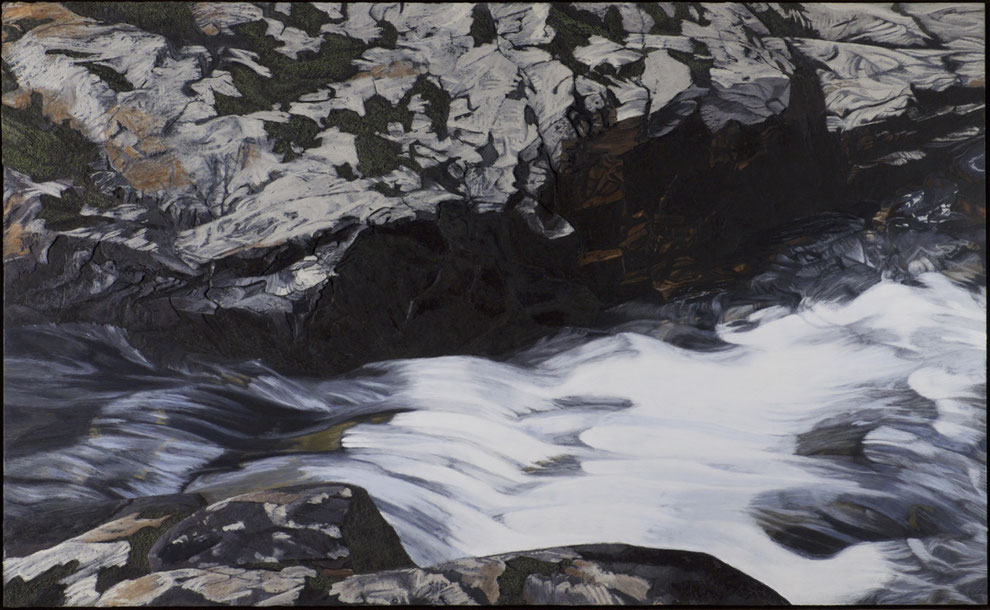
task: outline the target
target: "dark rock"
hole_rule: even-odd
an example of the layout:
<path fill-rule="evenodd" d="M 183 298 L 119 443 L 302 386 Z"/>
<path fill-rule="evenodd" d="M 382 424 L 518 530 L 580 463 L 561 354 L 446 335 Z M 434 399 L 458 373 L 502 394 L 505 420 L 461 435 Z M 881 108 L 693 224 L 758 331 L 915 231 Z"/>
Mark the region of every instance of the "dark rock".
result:
<path fill-rule="evenodd" d="M 296 565 L 328 569 L 347 569 L 359 572 L 413 566 L 394 531 L 384 520 L 364 490 L 346 485 L 292 486 L 291 487 L 244 494 L 211 505 L 197 512 L 177 525 L 156 543 L 148 555 L 153 571 L 220 566 L 273 569 Z"/>

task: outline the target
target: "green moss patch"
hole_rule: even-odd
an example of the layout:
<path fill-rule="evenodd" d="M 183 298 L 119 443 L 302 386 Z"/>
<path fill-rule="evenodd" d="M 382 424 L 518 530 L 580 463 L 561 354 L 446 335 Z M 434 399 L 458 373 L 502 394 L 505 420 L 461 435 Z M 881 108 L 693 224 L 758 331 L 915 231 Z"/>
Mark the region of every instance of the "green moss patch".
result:
<path fill-rule="evenodd" d="M 50 181 L 60 177 L 81 181 L 87 177 L 89 165 L 101 158 L 98 147 L 66 124 L 54 124 L 42 114 L 42 99 L 40 94 L 33 93 L 28 107 L 23 109 L 4 107 L 2 114 L 2 159 L 3 165 L 28 175 L 36 182 Z"/>
<path fill-rule="evenodd" d="M 288 16 L 277 12 L 273 14 L 274 18 L 281 21 L 287 26 L 296 28 L 305 32 L 312 37 L 319 37 L 321 28 L 325 24 L 334 22 L 329 15 L 313 6 L 310 2 L 293 2 Z"/>
<path fill-rule="evenodd" d="M 690 53 L 669 49 L 667 51 L 672 58 L 688 66 L 693 76 L 696 77 L 700 76 L 705 77 L 709 76 L 711 68 L 714 66 L 714 58 L 710 56 L 710 52 L 708 48 L 704 43 L 694 40 L 692 43 L 694 47 L 694 52 Z"/>
<path fill-rule="evenodd" d="M 189 7 L 189 3 L 183 2 L 87 2 L 65 2 L 64 6 L 76 14 L 92 18 L 105 23 L 127 23 L 146 31 L 158 34 L 177 42 L 186 42 L 200 40 L 204 36 L 196 26 L 195 21 Z"/>
<path fill-rule="evenodd" d="M 265 129 L 268 136 L 273 142 L 273 151 L 283 156 L 283 162 L 287 162 L 301 156 L 293 150 L 293 145 L 306 149 L 310 149 L 319 146 L 320 140 L 316 137 L 320 130 L 319 125 L 310 118 L 297 115 L 292 115 L 287 123 L 265 122 Z"/>
<path fill-rule="evenodd" d="M 474 47 L 476 47 L 493 42 L 497 35 L 496 27 L 490 11 L 486 4 L 476 4 L 472 10 L 472 25 L 470 29 L 470 34 L 474 41 Z"/>
<path fill-rule="evenodd" d="M 379 135 L 388 133 L 388 125 L 393 122 L 401 124 L 407 133 L 411 128 L 414 114 L 408 107 L 414 95 L 421 95 L 425 102 L 424 112 L 431 120 L 431 127 L 441 139 L 448 136 L 446 125 L 449 116 L 450 96 L 447 92 L 428 79 L 425 75 L 421 75 L 398 103 L 393 105 L 380 95 L 375 95 L 364 102 L 365 116 L 348 109 L 331 111 L 323 120 L 324 127 L 336 127 L 344 132 L 355 135 L 355 145 L 358 158 L 357 170 L 366 177 L 382 176 L 402 165 L 419 172 L 422 168 L 413 160 L 402 156 L 402 150 L 400 145 Z"/>
<path fill-rule="evenodd" d="M 657 35 L 680 35 L 682 31 L 681 22 L 678 18 L 668 16 L 659 4 L 651 2 L 641 2 L 636 5 L 651 17 L 654 23 L 649 33 Z"/>
<path fill-rule="evenodd" d="M 397 187 L 389 185 L 383 182 L 377 182 L 373 187 L 376 191 L 386 196 L 393 197 L 401 195 L 401 190 Z"/>
<path fill-rule="evenodd" d="M 645 70 L 645 57 L 641 57 L 635 61 L 625 64 L 618 69 L 618 77 L 625 79 L 637 79 L 641 77 Z"/>
<path fill-rule="evenodd" d="M 605 36 L 609 39 L 619 44 L 624 44 L 626 33 L 623 27 L 621 13 L 616 6 L 611 6 L 606 12 L 603 18 L 603 25 L 605 29 Z"/>
<path fill-rule="evenodd" d="M 385 20 L 383 20 L 378 22 L 381 33 L 378 39 L 372 42 L 371 46 L 375 46 L 390 49 L 395 49 L 398 39 L 398 32 L 394 25 Z"/>
<path fill-rule="evenodd" d="M 94 62 L 86 62 L 82 64 L 91 72 L 96 75 L 116 92 L 125 92 L 132 91 L 134 88 L 126 79 L 122 74 L 111 68 L 102 64 Z"/>
<path fill-rule="evenodd" d="M 68 563 L 51 568 L 35 578 L 26 581 L 20 576 L 13 578 L 3 585 L 3 607 L 48 607 L 64 605 L 65 599 L 64 593 L 66 586 L 58 582 L 77 571 L 81 562 L 77 560 L 73 560 Z"/>
<path fill-rule="evenodd" d="M 437 134 L 440 139 L 445 139 L 448 135 L 446 126 L 448 121 L 451 98 L 449 94 L 426 77 L 421 75 L 416 81 L 411 89 L 404 98 L 402 103 L 407 106 L 411 97 L 418 94 L 422 96 L 426 103 L 425 113 L 431 120 L 431 130 Z"/>
<path fill-rule="evenodd" d="M 234 26 L 234 30 L 248 45 L 248 49 L 258 54 L 258 63 L 269 68 L 272 74 L 272 78 L 267 78 L 240 64 L 231 65 L 229 69 L 235 86 L 242 96 L 238 97 L 216 94 L 216 107 L 219 115 L 243 114 L 270 109 L 277 104 L 287 104 L 298 99 L 302 95 L 319 90 L 331 82 L 344 80 L 358 73 L 352 62 L 368 48 L 366 44 L 359 40 L 335 34 L 326 34 L 318 52 L 302 51 L 297 54 L 297 59 L 292 59 L 275 50 L 282 44 L 267 33 L 268 25 L 264 20 Z"/>
<path fill-rule="evenodd" d="M 83 59 L 91 57 L 95 55 L 95 53 L 82 52 L 66 49 L 48 49 L 45 54 L 54 55 L 61 55 L 76 59 Z"/>
<path fill-rule="evenodd" d="M 176 512 L 165 510 L 150 510 L 138 514 L 141 519 L 150 519 L 167 517 L 161 524 L 155 527 L 143 527 L 126 539 L 130 546 L 127 562 L 124 566 L 115 566 L 102 569 L 98 574 L 96 590 L 102 593 L 114 585 L 125 580 L 131 580 L 152 573 L 148 556 L 151 549 L 158 540 L 175 525 L 195 511 L 190 508 Z"/>
<path fill-rule="evenodd" d="M 351 181 L 357 180 L 358 176 L 354 172 L 352 166 L 348 163 L 343 163 L 345 164 L 334 166 L 338 176 L 346 180 Z"/>
<path fill-rule="evenodd" d="M 573 53 L 576 48 L 588 45 L 591 36 L 596 35 L 608 38 L 610 33 L 603 22 L 592 13 L 561 4 L 551 4 L 547 22 L 554 30 L 555 35 L 551 42 L 541 47 L 578 75 L 586 75 L 590 78 L 598 80 L 597 74 L 590 72 L 589 67 L 575 58 Z"/>
<path fill-rule="evenodd" d="M 559 573 L 571 563 L 567 559 L 555 563 L 542 561 L 528 557 L 522 556 L 505 561 L 505 571 L 496 579 L 499 587 L 499 597 L 496 603 L 500 605 L 520 605 L 524 603 L 523 594 L 526 578 L 532 574 L 547 576 Z"/>
<path fill-rule="evenodd" d="M 3 165 L 28 175 L 36 182 L 66 179 L 72 180 L 77 188 L 63 191 L 60 198 L 41 194 L 42 207 L 38 214 L 51 230 L 67 230 L 104 222 L 109 219 L 98 216 L 80 216 L 79 212 L 85 204 L 98 209 L 108 209 L 119 204 L 116 199 L 103 194 L 90 178 L 90 165 L 102 159 L 99 148 L 65 123 L 54 124 L 42 114 L 41 95 L 34 93 L 29 106 L 23 109 L 5 107 L 2 116 L 2 157 Z"/>
<path fill-rule="evenodd" d="M 391 172 L 399 166 L 400 145 L 374 134 L 358 134 L 355 139 L 355 145 L 359 162 L 357 168 L 366 177 L 380 176 Z"/>

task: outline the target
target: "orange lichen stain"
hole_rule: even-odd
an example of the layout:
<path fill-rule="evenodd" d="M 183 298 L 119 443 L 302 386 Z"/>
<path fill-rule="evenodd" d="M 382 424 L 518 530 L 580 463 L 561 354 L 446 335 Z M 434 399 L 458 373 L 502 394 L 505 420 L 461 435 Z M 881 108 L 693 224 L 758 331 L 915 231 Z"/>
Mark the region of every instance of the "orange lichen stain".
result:
<path fill-rule="evenodd" d="M 162 153 L 167 151 L 167 147 L 162 139 L 156 136 L 151 136 L 144 139 L 137 144 L 137 149 L 144 154 L 152 155 Z"/>
<path fill-rule="evenodd" d="M 978 77 L 970 79 L 967 84 L 968 87 L 977 88 L 985 88 L 985 76 L 983 77 Z"/>
<path fill-rule="evenodd" d="M 219 28 L 211 22 L 200 28 L 202 32 L 210 36 L 217 36 L 220 32 Z"/>
<path fill-rule="evenodd" d="M 260 158 L 260 150 L 258 146 L 250 143 L 243 145 L 240 151 L 241 161 L 241 169 L 248 167 L 252 163 L 256 161 Z"/>
<path fill-rule="evenodd" d="M 25 229 L 21 223 L 14 222 L 5 227 L 3 237 L 3 256 L 5 260 L 17 258 L 30 254 L 30 247 L 35 238 L 35 234 Z"/>
<path fill-rule="evenodd" d="M 622 257 L 623 253 L 621 249 L 609 249 L 607 250 L 599 250 L 589 251 L 581 254 L 578 260 L 578 265 L 581 266 L 593 263 L 600 262 L 617 258 Z"/>
<path fill-rule="evenodd" d="M 2 103 L 6 106 L 20 109 L 24 109 L 30 105 L 30 90 L 20 88 L 2 95 Z"/>
<path fill-rule="evenodd" d="M 25 19 L 42 20 L 51 20 L 51 22 L 42 24 L 32 29 L 33 34 L 40 37 L 57 36 L 66 37 L 81 36 L 87 33 L 81 25 L 94 22 L 93 20 L 79 15 L 56 3 L 40 2 L 42 3 L 12 3 L 4 5 L 2 11 L 2 20 L 5 25 L 12 24 Z"/>
<path fill-rule="evenodd" d="M 189 185 L 191 181 L 184 167 L 177 157 L 171 152 L 159 134 L 164 122 L 161 118 L 147 113 L 137 108 L 118 105 L 109 112 L 110 119 L 104 134 L 108 139 L 103 147 L 112 167 L 123 175 L 135 189 L 154 191 Z M 111 133 L 117 132 L 121 128 L 134 135 L 139 140 L 135 145 L 121 144 L 119 138 L 109 139 Z"/>
<path fill-rule="evenodd" d="M 37 233 L 28 229 L 18 220 L 10 220 L 11 215 L 23 205 L 27 200 L 22 194 L 17 193 L 10 195 L 4 205 L 3 259 L 7 260 L 29 255 L 31 246 L 35 241 Z"/>
<path fill-rule="evenodd" d="M 145 138 L 150 136 L 157 131 L 163 126 L 164 122 L 160 117 L 150 115 L 139 109 L 131 107 L 119 105 L 109 112 L 110 120 L 107 131 L 112 132 L 116 131 L 116 125 L 120 125 L 140 138 Z"/>
<path fill-rule="evenodd" d="M 131 163 L 121 173 L 135 189 L 147 191 L 160 190 L 190 185 L 191 181 L 182 164 L 170 153 L 159 158 L 138 160 Z"/>
<path fill-rule="evenodd" d="M 14 23 L 26 19 L 40 20 L 47 19 L 57 20 L 69 16 L 80 17 L 57 3 L 39 2 L 16 2 L 14 3 L 5 3 L 2 8 L 2 21 L 6 24 Z"/>

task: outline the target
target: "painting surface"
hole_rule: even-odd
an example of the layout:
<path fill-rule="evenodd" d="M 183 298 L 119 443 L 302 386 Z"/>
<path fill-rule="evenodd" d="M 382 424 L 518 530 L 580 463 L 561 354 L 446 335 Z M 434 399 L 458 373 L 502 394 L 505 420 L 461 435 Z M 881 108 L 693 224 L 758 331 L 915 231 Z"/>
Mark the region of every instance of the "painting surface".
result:
<path fill-rule="evenodd" d="M 985 10 L 982 4 L 559 3 L 553 4 L 11 2 L 3 4 L 4 402 L 3 567 L 4 605 L 581 604 L 987 604 Z"/>

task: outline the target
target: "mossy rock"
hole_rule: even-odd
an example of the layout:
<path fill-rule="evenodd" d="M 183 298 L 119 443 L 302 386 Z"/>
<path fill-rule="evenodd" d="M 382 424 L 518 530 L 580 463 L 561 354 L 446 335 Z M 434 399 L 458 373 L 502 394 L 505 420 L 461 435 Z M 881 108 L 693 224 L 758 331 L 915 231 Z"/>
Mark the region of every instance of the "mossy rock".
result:
<path fill-rule="evenodd" d="M 114 585 L 125 580 L 132 580 L 148 574 L 152 572 L 149 560 L 149 552 L 158 540 L 174 526 L 194 512 L 197 508 L 184 506 L 173 508 L 161 508 L 138 511 L 138 517 L 142 519 L 165 519 L 159 525 L 141 528 L 133 534 L 125 539 L 130 546 L 127 562 L 124 566 L 114 566 L 100 570 L 95 587 L 98 592 L 103 593 Z"/>
<path fill-rule="evenodd" d="M 287 122 L 283 123 L 265 121 L 265 131 L 273 142 L 273 151 L 283 156 L 283 162 L 287 162 L 301 156 L 293 150 L 293 145 L 306 149 L 314 148 L 320 145 L 320 139 L 316 137 L 320 130 L 319 125 L 310 118 L 292 114 Z"/>
<path fill-rule="evenodd" d="M 5 583 L 3 587 L 3 607 L 50 607 L 63 605 L 65 601 L 65 592 L 66 586 L 58 582 L 76 572 L 80 564 L 79 560 L 73 560 L 65 564 L 54 566 L 35 578 L 26 581 L 20 576 L 15 577 Z"/>
<path fill-rule="evenodd" d="M 298 99 L 302 95 L 316 91 L 335 81 L 342 81 L 356 74 L 358 70 L 352 63 L 369 47 L 363 41 L 336 34 L 325 34 L 319 51 L 300 51 L 295 60 L 275 50 L 283 44 L 267 34 L 268 24 L 263 20 L 238 25 L 233 28 L 240 40 L 246 43 L 249 50 L 258 54 L 258 63 L 271 69 L 272 78 L 267 78 L 240 64 L 229 65 L 234 85 L 242 97 L 216 94 L 216 107 L 219 115 L 241 114 L 270 109 L 278 104 L 287 104 Z"/>
<path fill-rule="evenodd" d="M 177 42 L 183 43 L 197 41 L 205 37 L 197 27 L 188 2 L 90 2 L 65 2 L 64 6 L 74 13 L 106 23 L 125 23 L 133 25 L 142 30 L 158 34 Z"/>

